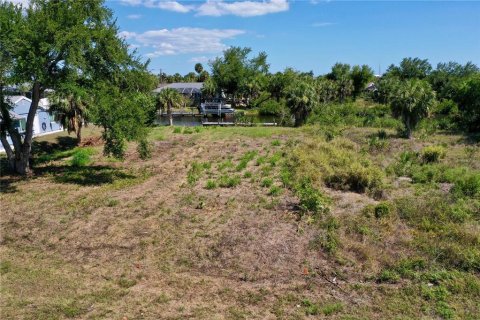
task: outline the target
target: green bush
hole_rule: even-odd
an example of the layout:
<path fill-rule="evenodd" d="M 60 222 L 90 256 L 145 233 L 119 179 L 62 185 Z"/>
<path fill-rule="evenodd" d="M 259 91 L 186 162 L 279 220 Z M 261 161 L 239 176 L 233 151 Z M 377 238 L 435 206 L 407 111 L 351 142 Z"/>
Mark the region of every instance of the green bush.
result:
<path fill-rule="evenodd" d="M 204 168 L 202 164 L 196 161 L 194 161 L 191 165 L 191 166 L 188 172 L 187 173 L 187 180 L 190 185 L 192 185 L 196 183 L 198 181 L 202 174 Z"/>
<path fill-rule="evenodd" d="M 206 184 L 205 188 L 211 190 L 211 189 L 215 189 L 217 186 L 216 182 L 213 180 L 208 180 Z"/>
<path fill-rule="evenodd" d="M 276 139 L 272 141 L 271 144 L 273 146 L 280 146 L 281 144 L 280 140 Z"/>
<path fill-rule="evenodd" d="M 330 187 L 335 189 L 346 190 L 357 192 L 369 192 L 376 194 L 383 189 L 383 172 L 377 167 L 365 156 L 358 153 L 359 147 L 351 141 L 341 138 L 337 138 L 329 142 L 319 139 L 308 139 L 286 152 L 287 156 L 285 165 L 290 172 L 288 175 L 294 184 L 306 179 L 315 184 L 321 182 Z"/>
<path fill-rule="evenodd" d="M 328 212 L 328 205 L 329 201 L 327 197 L 325 196 L 318 190 L 313 187 L 310 181 L 306 180 L 296 187 L 296 192 L 300 199 L 300 207 L 305 211 L 315 213 L 321 213 Z"/>
<path fill-rule="evenodd" d="M 273 196 L 277 196 L 281 194 L 282 193 L 282 189 L 280 187 L 276 186 L 272 186 L 269 191 L 269 195 Z"/>
<path fill-rule="evenodd" d="M 434 163 L 445 157 L 446 153 L 445 148 L 441 146 L 429 146 L 424 148 L 421 152 L 421 157 L 423 162 L 426 163 Z"/>
<path fill-rule="evenodd" d="M 274 116 L 280 116 L 288 112 L 288 109 L 283 101 L 277 102 L 276 100 L 270 99 L 261 104 L 259 108 L 259 115 Z"/>
<path fill-rule="evenodd" d="M 173 133 L 179 134 L 177 133 L 182 133 L 182 129 L 184 128 L 181 127 L 174 127 L 173 129 Z"/>
<path fill-rule="evenodd" d="M 468 174 L 462 178 L 458 179 L 455 183 L 452 189 L 453 194 L 459 197 L 474 197 L 480 193 L 480 173 L 471 173 L 473 174 Z"/>
<path fill-rule="evenodd" d="M 140 140 L 137 146 L 137 151 L 139 154 L 140 158 L 144 160 L 147 159 L 151 158 L 152 154 L 152 147 L 150 143 L 145 139 L 141 139 L 143 140 Z"/>
<path fill-rule="evenodd" d="M 384 270 L 378 275 L 377 280 L 377 282 L 384 283 L 397 283 L 400 278 L 400 276 L 395 271 L 389 270 Z"/>
<path fill-rule="evenodd" d="M 238 171 L 241 171 L 245 169 L 246 168 L 248 163 L 253 160 L 258 153 L 256 150 L 254 151 L 249 151 L 244 154 L 241 158 L 240 161 L 236 167 L 237 172 Z"/>
<path fill-rule="evenodd" d="M 269 178 L 266 178 L 262 180 L 261 185 L 263 187 L 268 187 L 272 186 L 273 182 L 273 179 Z"/>
<path fill-rule="evenodd" d="M 360 163 L 353 163 L 352 165 L 342 168 L 337 168 L 337 171 L 331 174 L 325 178 L 326 185 L 332 188 L 342 190 L 347 190 L 362 193 L 368 190 L 376 191 L 382 187 L 382 176 L 381 171 L 375 168 L 362 166 Z"/>
<path fill-rule="evenodd" d="M 218 181 L 218 185 L 223 188 L 233 188 L 240 184 L 241 180 L 240 177 L 236 176 L 230 176 L 224 175 L 220 177 Z"/>
<path fill-rule="evenodd" d="M 391 206 L 389 203 L 383 202 L 375 206 L 374 210 L 374 214 L 377 219 L 378 219 L 389 216 L 391 212 Z"/>
<path fill-rule="evenodd" d="M 387 140 L 383 139 L 380 138 L 376 136 L 372 136 L 368 141 L 369 150 L 372 151 L 381 151 L 387 149 L 389 145 L 389 143 Z"/>
<path fill-rule="evenodd" d="M 72 158 L 70 162 L 71 166 L 77 167 L 81 167 L 89 165 L 91 162 L 91 155 L 93 155 L 94 151 L 93 149 L 89 148 L 77 148 L 74 152 L 72 156 Z"/>

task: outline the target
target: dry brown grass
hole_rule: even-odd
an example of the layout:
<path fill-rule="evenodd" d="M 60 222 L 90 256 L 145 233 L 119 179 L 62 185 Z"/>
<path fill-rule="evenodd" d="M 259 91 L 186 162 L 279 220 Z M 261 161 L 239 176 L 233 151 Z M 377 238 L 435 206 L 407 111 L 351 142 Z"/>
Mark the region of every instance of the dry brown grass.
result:
<path fill-rule="evenodd" d="M 230 159 L 235 165 L 247 151 L 257 150 L 259 156 L 269 157 L 283 148 L 290 138 L 301 140 L 306 133 L 297 129 L 273 128 L 212 129 L 192 134 L 173 134 L 171 129 L 161 128 L 152 133 L 154 151 L 151 160 L 141 161 L 131 145 L 124 163 L 101 157 L 101 146 L 94 147 L 97 151 L 92 165 L 97 171 L 69 172 L 66 158 L 40 165 L 34 178 L 25 180 L 3 175 L 1 188 L 9 184 L 9 192 L 0 193 L 1 211 L 0 239 L 1 271 L 0 306 L 2 319 L 243 319 L 300 319 L 309 317 L 309 302 L 319 306 L 319 317 L 339 319 L 375 318 L 381 319 L 404 315 L 407 319 L 423 313 L 428 304 L 409 297 L 400 284 L 379 284 L 373 279 L 378 272 L 407 253 L 410 230 L 395 218 L 385 220 L 379 225 L 363 215 L 364 206 L 378 202 L 363 194 L 324 190 L 333 200 L 331 215 L 340 221 L 340 250 L 333 256 L 314 244 L 314 239 L 324 232 L 318 221 L 299 217 L 296 207 L 298 200 L 290 190 L 284 189 L 280 196 L 273 196 L 260 184 L 264 177 L 271 177 L 276 185 L 281 186 L 278 177 L 280 166 L 257 165 L 253 160 L 240 173 L 233 167 L 219 170 L 218 164 Z M 222 175 L 242 177 L 239 185 L 232 188 L 205 189 L 206 181 Z M 187 178 L 193 162 L 210 163 L 210 168 L 204 169 L 196 182 L 189 184 Z M 91 175 L 87 182 L 70 177 L 79 174 Z M 369 232 L 357 232 L 360 226 L 368 227 Z M 335 303 L 341 303 L 340 309 L 330 307 Z M 252 177 L 243 177 L 246 171 L 252 172 Z M 48 142 L 53 142 L 55 137 L 49 135 Z M 278 138 L 280 145 L 272 144 Z"/>

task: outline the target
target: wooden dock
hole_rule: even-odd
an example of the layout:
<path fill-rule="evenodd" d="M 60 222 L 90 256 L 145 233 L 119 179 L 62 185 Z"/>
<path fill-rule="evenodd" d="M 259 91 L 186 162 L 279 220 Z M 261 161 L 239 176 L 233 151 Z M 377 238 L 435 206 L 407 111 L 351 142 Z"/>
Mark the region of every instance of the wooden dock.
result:
<path fill-rule="evenodd" d="M 206 121 L 201 123 L 204 126 L 240 126 L 245 127 L 264 126 L 277 126 L 277 123 L 243 123 L 215 121 Z"/>
<path fill-rule="evenodd" d="M 172 112 L 172 116 L 175 117 L 191 116 L 192 117 L 202 117 L 203 115 L 197 111 L 197 112 L 180 111 L 178 112 Z M 163 117 L 168 117 L 168 114 L 166 113 L 161 113 L 160 116 Z"/>

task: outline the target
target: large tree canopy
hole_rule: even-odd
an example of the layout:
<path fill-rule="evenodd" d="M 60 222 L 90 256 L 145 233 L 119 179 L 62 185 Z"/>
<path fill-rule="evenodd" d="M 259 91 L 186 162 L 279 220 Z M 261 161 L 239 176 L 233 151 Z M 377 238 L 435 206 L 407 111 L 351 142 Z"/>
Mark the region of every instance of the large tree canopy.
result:
<path fill-rule="evenodd" d="M 131 92 L 139 92 L 134 81 L 128 81 L 129 73 L 135 72 L 139 74 L 144 73 L 146 65 L 142 64 L 128 52 L 128 46 L 118 35 L 118 31 L 109 9 L 104 6 L 103 0 L 87 0 L 83 1 L 67 0 L 58 1 L 32 0 L 26 9 L 4 2 L 0 2 L 0 43 L 2 63 L 0 81 L 0 91 L 3 91 L 3 86 L 10 83 L 31 83 L 32 100 L 27 119 L 25 136 L 21 138 L 12 125 L 7 106 L 1 98 L 2 123 L 1 130 L 3 143 L 12 168 L 21 175 L 29 172 L 29 163 L 33 134 L 33 123 L 40 99 L 46 89 L 56 89 L 69 83 L 77 85 L 81 82 L 88 85 L 89 89 L 100 95 L 108 95 L 110 100 L 108 104 L 103 97 L 96 97 L 104 102 L 95 114 L 100 115 L 109 107 L 115 107 L 128 100 L 120 101 L 113 96 L 117 92 L 111 89 L 121 84 L 129 90 L 123 90 L 122 95 Z M 100 123 L 107 132 L 115 127 L 123 128 L 110 122 L 115 122 L 117 118 L 98 117 Z M 124 138 L 136 138 L 131 135 L 132 130 L 126 130 L 128 134 L 117 133 L 112 141 L 120 143 Z M 4 138 L 7 132 L 12 138 L 14 150 L 11 149 Z M 107 139 L 106 151 L 111 149 Z M 111 132 L 104 135 L 110 136 Z"/>
<path fill-rule="evenodd" d="M 432 108 L 435 104 L 435 94 L 428 82 L 423 80 L 413 79 L 401 83 L 396 87 L 390 103 L 392 108 L 393 115 L 401 119 L 405 127 L 405 133 L 406 137 L 411 138 L 412 132 L 421 119 L 427 116 Z"/>
<path fill-rule="evenodd" d="M 249 96 L 254 92 L 259 92 L 258 84 L 262 82 L 262 76 L 265 76 L 268 72 L 269 65 L 267 63 L 267 57 L 266 53 L 262 52 L 255 57 L 249 59 L 248 55 L 252 52 L 250 48 L 233 47 L 224 51 L 223 57 L 220 57 L 211 62 L 212 74 L 212 78 L 218 88 L 228 94 L 232 96 L 234 104 L 239 95 L 244 94 Z"/>
<path fill-rule="evenodd" d="M 401 61 L 399 66 L 391 65 L 387 70 L 387 75 L 394 76 L 404 80 L 409 79 L 424 79 L 429 75 L 432 70 L 432 66 L 427 59 L 413 58 L 405 58 Z"/>

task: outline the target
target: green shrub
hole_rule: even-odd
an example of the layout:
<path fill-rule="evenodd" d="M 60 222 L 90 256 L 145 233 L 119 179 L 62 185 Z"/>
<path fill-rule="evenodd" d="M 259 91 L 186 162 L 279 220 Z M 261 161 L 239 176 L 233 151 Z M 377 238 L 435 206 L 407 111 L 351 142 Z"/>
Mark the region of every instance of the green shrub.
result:
<path fill-rule="evenodd" d="M 328 316 L 341 311 L 343 310 L 343 305 L 340 303 L 330 303 L 332 304 L 327 304 L 323 306 L 322 305 L 321 312 L 326 316 Z"/>
<path fill-rule="evenodd" d="M 307 299 L 306 299 L 302 301 L 302 305 L 305 309 L 305 314 L 308 315 L 316 315 L 320 314 L 320 309 L 319 305 L 311 302 Z"/>
<path fill-rule="evenodd" d="M 272 141 L 271 144 L 273 146 L 280 146 L 281 144 L 280 140 L 276 139 Z"/>
<path fill-rule="evenodd" d="M 256 166 L 260 166 L 266 162 L 266 158 L 265 156 L 262 156 L 258 157 L 256 162 Z"/>
<path fill-rule="evenodd" d="M 390 204 L 386 203 L 387 202 L 382 202 L 375 206 L 374 210 L 374 214 L 377 219 L 378 219 L 389 216 L 391 212 L 391 208 Z"/>
<path fill-rule="evenodd" d="M 394 271 L 390 270 L 384 270 L 378 275 L 377 280 L 377 282 L 384 283 L 397 283 L 400 278 L 399 274 Z"/>
<path fill-rule="evenodd" d="M 218 170 L 221 171 L 225 170 L 226 169 L 233 168 L 234 166 L 233 162 L 229 159 L 228 159 L 224 161 L 219 164 L 218 165 Z"/>
<path fill-rule="evenodd" d="M 261 185 L 263 187 L 268 187 L 272 186 L 273 182 L 273 179 L 269 178 L 266 178 L 262 180 Z"/>
<path fill-rule="evenodd" d="M 445 148 L 441 146 L 429 146 L 424 148 L 421 152 L 421 157 L 423 162 L 426 163 L 434 163 L 445 157 L 446 153 Z"/>
<path fill-rule="evenodd" d="M 272 167 L 276 166 L 277 162 L 282 158 L 282 153 L 278 152 L 274 153 L 268 160 L 268 161 Z"/>
<path fill-rule="evenodd" d="M 240 171 L 244 170 L 249 162 L 253 160 L 258 153 L 257 151 L 248 151 L 248 152 L 244 154 L 240 160 L 239 164 L 236 166 L 236 170 L 239 171 Z"/>
<path fill-rule="evenodd" d="M 371 167 L 366 167 L 358 163 L 354 163 L 347 167 L 336 169 L 338 170 L 325 178 L 326 185 L 332 188 L 342 190 L 347 190 L 362 193 L 368 190 L 376 191 L 382 187 L 382 175 L 379 169 Z"/>
<path fill-rule="evenodd" d="M 208 180 L 206 184 L 205 188 L 211 190 L 211 189 L 215 189 L 217 186 L 216 182 L 213 180 Z"/>
<path fill-rule="evenodd" d="M 388 136 L 386 131 L 383 129 L 382 129 L 377 132 L 377 136 L 378 138 L 383 140 L 387 139 Z"/>
<path fill-rule="evenodd" d="M 74 152 L 72 156 L 72 158 L 70 162 L 71 166 L 77 167 L 81 167 L 89 165 L 91 162 L 91 155 L 93 155 L 94 151 L 93 149 L 89 148 L 77 148 Z"/>
<path fill-rule="evenodd" d="M 198 181 L 202 174 L 203 168 L 202 164 L 196 161 L 194 161 L 191 165 L 191 166 L 188 172 L 187 173 L 187 180 L 190 185 L 192 185 L 196 182 Z"/>
<path fill-rule="evenodd" d="M 304 180 L 301 184 L 296 187 L 296 192 L 300 199 L 300 207 L 305 211 L 315 213 L 323 213 L 328 211 L 328 205 L 329 201 L 327 197 L 326 197 L 318 190 L 313 187 L 310 181 Z"/>
<path fill-rule="evenodd" d="M 286 152 L 286 161 L 285 165 L 288 169 L 290 178 L 295 185 L 306 179 L 317 184 L 321 182 L 332 188 L 360 192 L 368 191 L 376 194 L 383 188 L 383 172 L 377 167 L 365 156 L 358 153 L 358 146 L 354 143 L 348 140 L 341 138 L 337 138 L 329 142 L 319 139 L 308 139 Z"/>
<path fill-rule="evenodd" d="M 458 179 L 455 183 L 454 187 L 452 189 L 452 193 L 458 197 L 474 197 L 480 193 L 480 173 L 471 173 L 473 174 L 468 174 L 462 178 Z"/>
<path fill-rule="evenodd" d="M 220 177 L 218 181 L 218 185 L 223 188 L 231 188 L 235 187 L 240 184 L 241 180 L 240 177 L 236 176 L 230 176 L 224 175 Z"/>
<path fill-rule="evenodd" d="M 280 116 L 288 112 L 288 109 L 283 101 L 277 102 L 276 100 L 270 99 L 261 104 L 259 108 L 259 115 L 276 116 Z"/>
<path fill-rule="evenodd" d="M 369 150 L 372 151 L 381 151 L 387 149 L 389 145 L 389 143 L 388 141 L 384 139 L 380 139 L 380 138 L 376 136 L 372 136 L 368 141 Z"/>
<path fill-rule="evenodd" d="M 280 187 L 276 186 L 272 186 L 269 191 L 269 195 L 273 196 L 277 196 L 281 194 L 282 190 Z"/>
<path fill-rule="evenodd" d="M 140 140 L 137 146 L 137 152 L 138 152 L 141 159 L 143 160 L 151 158 L 152 154 L 152 147 L 148 140 L 144 139 Z"/>
<path fill-rule="evenodd" d="M 173 133 L 178 134 L 178 133 L 182 133 L 182 129 L 184 128 L 181 127 L 174 127 L 173 129 Z"/>
<path fill-rule="evenodd" d="M 246 171 L 243 176 L 243 178 L 251 178 L 252 176 L 252 172 L 248 171 Z"/>

